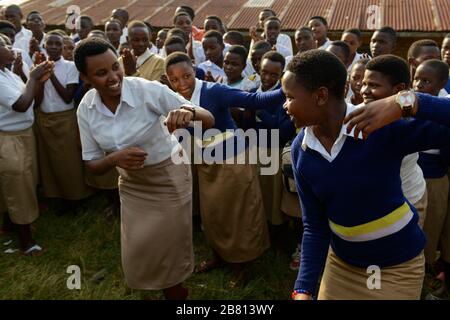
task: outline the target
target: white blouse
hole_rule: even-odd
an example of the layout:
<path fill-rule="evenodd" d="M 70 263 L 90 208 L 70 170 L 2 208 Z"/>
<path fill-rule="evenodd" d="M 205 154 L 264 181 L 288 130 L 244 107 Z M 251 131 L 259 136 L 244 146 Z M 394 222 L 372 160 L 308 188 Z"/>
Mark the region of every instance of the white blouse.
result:
<path fill-rule="evenodd" d="M 144 164 L 147 165 L 159 163 L 167 159 L 174 153 L 179 151 L 180 147 L 176 138 L 170 134 L 163 122 L 167 114 L 185 104 L 192 105 L 189 101 L 158 82 L 135 77 L 123 77 L 121 100 L 114 115 L 103 103 L 97 91 L 93 89 L 86 93 L 79 106 L 77 112 L 82 148 L 82 158 L 87 161 L 102 158 L 107 154 L 130 147 L 138 147 L 144 150 L 148 155 Z"/>

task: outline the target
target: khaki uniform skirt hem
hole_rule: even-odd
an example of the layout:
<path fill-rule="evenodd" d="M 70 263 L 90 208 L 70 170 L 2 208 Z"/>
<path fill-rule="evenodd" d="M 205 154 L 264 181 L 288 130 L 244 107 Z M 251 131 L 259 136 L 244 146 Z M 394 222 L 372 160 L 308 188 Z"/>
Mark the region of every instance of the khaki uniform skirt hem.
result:
<path fill-rule="evenodd" d="M 160 163 L 147 166 L 142 169 L 133 171 L 119 168 L 119 192 L 121 200 L 121 239 L 122 263 L 125 279 L 129 287 L 136 289 L 151 290 L 165 289 L 182 282 L 192 274 L 194 267 L 194 260 L 192 230 L 192 180 L 190 167 L 184 164 L 175 165 L 170 158 Z"/>

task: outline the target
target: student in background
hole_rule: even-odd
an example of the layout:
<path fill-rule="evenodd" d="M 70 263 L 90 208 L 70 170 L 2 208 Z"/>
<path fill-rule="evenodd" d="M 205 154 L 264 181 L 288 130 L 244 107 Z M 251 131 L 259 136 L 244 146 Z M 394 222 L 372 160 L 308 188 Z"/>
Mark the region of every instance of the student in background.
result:
<path fill-rule="evenodd" d="M 19 240 L 19 245 L 23 254 L 32 256 L 41 254 L 43 249 L 36 242 L 32 236 L 31 224 L 38 218 L 39 213 L 36 190 L 38 175 L 36 147 L 34 133 L 32 127 L 34 122 L 33 101 L 39 83 L 49 78 L 53 68 L 53 62 L 46 61 L 34 67 L 29 74 L 29 78 L 26 84 L 6 67 L 14 62 L 14 54 L 9 45 L 0 36 L 0 93 L 0 151 L 0 213 L 3 219 L 3 224 L 0 229 L 0 235 L 17 232 Z"/>
<path fill-rule="evenodd" d="M 78 16 L 76 25 L 77 27 L 77 32 L 78 38 L 74 39 L 76 43 L 77 42 L 81 40 L 86 39 L 89 33 L 93 30 L 94 26 L 94 23 L 91 17 L 86 15 L 83 15 L 79 17 Z"/>
<path fill-rule="evenodd" d="M 450 93 L 450 33 L 448 34 L 447 34 L 443 40 L 442 45 L 441 51 L 442 61 L 444 61 L 447 65 L 449 68 L 449 78 L 447 83 L 445 87 L 445 89 L 449 95 Z"/>
<path fill-rule="evenodd" d="M 44 31 L 46 26 L 43 18 L 39 12 L 35 11 L 31 11 L 27 16 L 26 21 L 27 28 L 32 31 L 32 37 L 29 44 L 29 56 L 32 57 L 36 52 L 40 52 L 46 55 L 44 47 L 44 43 L 45 33 Z"/>
<path fill-rule="evenodd" d="M 264 36 L 266 41 L 270 43 L 272 47 L 284 57 L 287 57 L 293 55 L 292 45 L 290 49 L 278 43 L 277 40 L 280 34 L 281 30 L 281 21 L 276 17 L 270 17 L 264 20 Z"/>
<path fill-rule="evenodd" d="M 116 8 L 118 9 L 114 9 L 111 13 L 111 19 L 117 20 L 121 22 L 122 34 L 120 40 L 120 44 L 127 43 L 128 31 L 127 25 L 129 20 L 129 14 L 127 10 L 120 8 Z"/>
<path fill-rule="evenodd" d="M 246 48 L 239 45 L 235 45 L 230 47 L 224 58 L 223 65 L 223 69 L 226 76 L 219 82 L 234 88 L 249 92 L 256 88 L 256 83 L 243 76 L 243 72 L 246 66 L 246 59 L 248 54 Z"/>
<path fill-rule="evenodd" d="M 426 265 L 428 271 L 436 271 L 437 275 L 441 271 L 445 271 L 445 267 L 441 270 L 437 267 L 440 263 L 436 263 L 436 253 L 439 247 L 439 240 L 441 255 L 439 259 L 441 264 L 447 265 L 447 269 L 450 264 L 450 244 L 447 240 L 450 234 L 450 225 L 445 221 L 450 221 L 448 207 L 449 181 L 447 176 L 448 166 L 450 158 L 450 145 L 442 149 L 436 149 L 424 151 L 419 153 L 419 159 L 418 163 L 422 169 L 426 180 L 428 199 L 427 213 L 423 229 L 427 237 L 427 241 L 424 252 Z M 423 62 L 417 67 L 413 81 L 413 87 L 416 92 L 426 93 L 434 96 L 438 96 L 440 91 L 444 86 L 448 79 L 448 67 L 443 61 L 431 59 Z M 448 289 L 443 282 L 443 287 L 430 294 L 435 297 L 444 296 L 449 297 Z M 447 271 L 445 278 L 450 277 Z"/>
<path fill-rule="evenodd" d="M 347 66 L 350 56 L 351 53 L 349 45 L 346 42 L 342 41 L 332 41 L 326 50 L 332 53 L 337 56 L 340 61 L 346 66 Z"/>
<path fill-rule="evenodd" d="M 218 32 L 213 30 L 206 33 L 203 38 L 202 43 L 203 49 L 207 60 L 197 66 L 205 72 L 205 80 L 213 82 L 218 82 L 226 76 L 223 70 L 223 66 L 224 56 L 223 52 L 224 50 L 224 45 L 222 35 Z"/>
<path fill-rule="evenodd" d="M 220 17 L 213 15 L 209 15 L 211 16 L 207 16 L 204 21 L 204 25 L 203 29 L 205 33 L 211 30 L 214 30 L 220 32 L 223 36 L 226 32 L 226 29 Z"/>
<path fill-rule="evenodd" d="M 66 35 L 66 36 L 63 37 L 63 48 L 62 55 L 65 60 L 69 61 L 73 61 L 73 53 L 75 48 L 75 44 L 72 38 L 71 37 Z"/>
<path fill-rule="evenodd" d="M 314 35 L 312 31 L 309 27 L 302 27 L 298 29 L 297 29 L 294 35 L 295 44 L 297 49 L 297 55 L 308 50 L 315 49 L 316 47 L 316 42 L 314 38 Z M 292 60 L 293 56 L 289 56 L 287 57 L 286 58 L 286 66 Z"/>
<path fill-rule="evenodd" d="M 361 90 L 361 94 L 364 100 L 364 104 L 390 96 L 395 94 L 410 87 L 410 80 L 409 73 L 405 75 L 404 60 L 394 55 L 385 55 L 374 58 L 367 63 L 363 81 L 363 86 Z M 403 192 L 406 198 L 415 208 L 419 216 L 419 224 L 422 228 L 426 216 L 427 200 L 426 183 L 421 169 L 417 163 L 419 155 L 416 151 L 405 156 L 401 165 L 400 175 L 401 179 Z"/>
<path fill-rule="evenodd" d="M 407 55 L 408 62 L 410 69 L 411 81 L 413 81 L 416 69 L 421 63 L 427 60 L 434 59 L 440 59 L 440 50 L 438 44 L 434 40 L 426 39 L 416 41 L 409 47 Z"/>
<path fill-rule="evenodd" d="M 4 11 L 4 15 L 5 19 L 11 22 L 15 27 L 15 39 L 13 42 L 13 48 L 17 48 L 28 54 L 29 50 L 29 44 L 32 37 L 32 32 L 26 28 L 22 26 L 22 22 L 23 16 L 21 9 L 18 5 L 13 5 L 5 6 Z"/>
<path fill-rule="evenodd" d="M 46 34 L 45 43 L 45 48 L 49 56 L 49 60 L 54 61 L 54 70 L 49 79 L 38 87 L 36 95 L 36 128 L 38 145 L 39 165 L 41 181 L 44 197 L 62 199 L 58 212 L 62 214 L 70 210 L 77 210 L 82 200 L 93 194 L 93 190 L 85 184 L 84 165 L 81 158 L 78 139 L 78 129 L 73 98 L 79 82 L 79 75 L 73 62 L 62 59 L 63 38 L 59 33 L 52 31 Z"/>
<path fill-rule="evenodd" d="M 361 31 L 356 28 L 352 28 L 344 31 L 342 35 L 341 40 L 345 42 L 349 45 L 350 49 L 350 55 L 348 60 L 347 67 L 348 73 L 350 73 L 354 64 L 358 61 L 363 58 L 368 58 L 368 55 L 358 53 L 358 49 L 362 46 L 362 38 Z"/>
<path fill-rule="evenodd" d="M 314 16 L 309 19 L 309 21 L 308 25 L 311 29 L 314 35 L 314 37 L 316 41 L 316 47 L 323 50 L 327 49 L 331 42 L 327 35 L 328 24 L 327 20 L 323 17 L 319 16 Z"/>
<path fill-rule="evenodd" d="M 108 41 L 108 39 L 104 31 L 100 30 L 93 30 L 88 34 L 87 38 L 97 37 L 102 39 L 106 41 Z"/>
<path fill-rule="evenodd" d="M 244 36 L 240 32 L 236 31 L 228 31 L 223 35 L 223 39 L 224 43 L 230 45 L 230 46 L 234 45 L 238 45 L 245 46 Z"/>
<path fill-rule="evenodd" d="M 107 39 L 116 49 L 117 54 L 120 44 L 123 31 L 122 30 L 122 25 L 120 21 L 118 20 L 113 19 L 108 21 L 105 24 L 105 33 L 107 37 Z"/>
<path fill-rule="evenodd" d="M 370 42 L 370 49 L 372 57 L 376 57 L 382 55 L 388 54 L 392 54 L 396 46 L 396 38 L 397 38 L 395 30 L 389 26 L 385 26 L 375 31 L 372 36 Z"/>
<path fill-rule="evenodd" d="M 259 88 L 261 82 L 260 81 L 260 69 L 262 56 L 266 53 L 270 51 L 271 51 L 271 44 L 266 41 L 262 40 L 257 42 L 256 42 L 251 49 L 249 55 L 251 64 L 254 70 L 254 74 L 250 75 L 249 78 L 250 80 L 255 82 Z"/>
<path fill-rule="evenodd" d="M 192 8 L 188 6 L 183 5 L 176 8 L 175 15 L 182 12 L 188 14 L 192 22 L 193 21 L 194 21 L 195 16 L 195 12 Z M 194 25 L 193 26 L 192 24 L 190 33 L 192 34 L 192 38 L 197 41 L 201 42 L 205 31 L 198 28 Z"/>
<path fill-rule="evenodd" d="M 359 60 L 354 64 L 352 69 L 349 75 L 349 84 L 351 95 L 347 95 L 346 102 L 354 105 L 358 105 L 364 102 L 364 100 L 361 94 L 362 83 L 364 78 L 365 68 L 366 64 L 371 60 L 367 58 L 364 58 Z"/>
<path fill-rule="evenodd" d="M 124 69 L 125 75 L 130 76 L 142 77 L 148 80 L 159 80 L 164 71 L 164 59 L 155 54 L 150 52 L 149 48 L 150 42 L 150 34 L 147 25 L 141 21 L 136 20 L 129 23 L 128 28 L 128 41 L 132 49 L 133 50 L 124 49 L 123 55 L 118 59 Z"/>
<path fill-rule="evenodd" d="M 164 44 L 167 38 L 169 29 L 167 28 L 165 28 L 158 31 L 157 36 L 155 43 L 157 50 L 157 54 L 160 55 L 161 55 Z"/>

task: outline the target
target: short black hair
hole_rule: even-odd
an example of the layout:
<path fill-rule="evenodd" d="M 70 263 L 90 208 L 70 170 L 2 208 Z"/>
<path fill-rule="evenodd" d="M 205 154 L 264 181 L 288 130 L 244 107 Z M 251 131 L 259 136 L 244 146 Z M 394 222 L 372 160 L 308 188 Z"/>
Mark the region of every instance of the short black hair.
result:
<path fill-rule="evenodd" d="M 173 20 L 173 24 L 175 25 L 178 18 L 182 16 L 188 16 L 191 21 L 193 20 L 191 16 L 186 12 L 184 11 L 182 11 L 174 15 Z"/>
<path fill-rule="evenodd" d="M 269 22 L 272 21 L 277 21 L 281 26 L 281 21 L 278 17 L 274 16 L 273 16 L 266 18 L 264 21 L 264 25 Z"/>
<path fill-rule="evenodd" d="M 239 55 L 239 57 L 240 57 L 244 67 L 245 69 L 248 54 L 247 50 L 244 46 L 238 45 L 232 45 L 229 49 L 227 53 L 231 53 Z"/>
<path fill-rule="evenodd" d="M 216 38 L 218 43 L 221 45 L 223 45 L 223 37 L 221 33 L 215 30 L 210 30 L 204 34 L 203 39 L 210 38 Z"/>
<path fill-rule="evenodd" d="M 332 95 L 339 99 L 344 99 L 344 95 L 347 76 L 347 72 L 346 68 L 336 56 L 324 50 L 316 49 L 312 49 L 295 56 L 287 66 L 287 70 L 295 74 L 296 81 L 311 92 L 325 86 Z"/>
<path fill-rule="evenodd" d="M 189 40 L 188 36 L 182 29 L 178 28 L 171 28 L 168 32 L 167 37 L 175 35 L 181 37 L 185 42 Z"/>
<path fill-rule="evenodd" d="M 174 35 L 167 37 L 164 43 L 164 46 L 167 46 L 175 44 L 179 44 L 183 46 L 184 48 L 186 45 L 184 39 L 178 36 Z"/>
<path fill-rule="evenodd" d="M 307 32 L 313 35 L 313 33 L 312 29 L 306 26 L 304 26 L 299 28 L 294 32 Z"/>
<path fill-rule="evenodd" d="M 388 35 L 392 42 L 395 44 L 397 39 L 396 31 L 391 27 L 389 26 L 385 26 L 381 28 L 376 30 L 376 31 L 380 33 L 384 33 Z"/>
<path fill-rule="evenodd" d="M 339 41 L 333 41 L 329 44 L 340 48 L 344 54 L 346 58 L 346 61 L 348 61 L 350 56 L 350 48 L 348 44 L 346 42 L 338 40 Z"/>
<path fill-rule="evenodd" d="M 352 70 L 354 66 L 358 65 L 362 65 L 366 66 L 367 64 L 370 60 L 370 58 L 363 58 L 355 62 L 352 68 Z"/>
<path fill-rule="evenodd" d="M 92 38 L 93 36 L 97 37 L 100 37 L 106 40 L 108 40 L 108 39 L 105 32 L 101 30 L 93 30 L 89 32 L 88 36 L 89 38 L 89 34 Z"/>
<path fill-rule="evenodd" d="M 61 32 L 57 30 L 52 30 L 48 32 L 45 34 L 45 38 L 46 40 L 49 36 L 54 35 L 61 37 L 63 39 L 65 35 L 63 34 L 61 34 Z"/>
<path fill-rule="evenodd" d="M 172 65 L 183 62 L 185 62 L 189 65 L 192 66 L 192 61 L 190 57 L 186 54 L 182 52 L 175 52 L 166 57 L 164 67 L 166 74 L 168 69 L 171 65 Z"/>
<path fill-rule="evenodd" d="M 224 37 L 227 36 L 231 38 L 235 42 L 240 45 L 244 45 L 245 39 L 244 41 L 244 37 L 241 32 L 235 31 L 228 31 L 224 36 Z"/>
<path fill-rule="evenodd" d="M 390 54 L 386 54 L 374 58 L 366 64 L 366 70 L 375 71 L 379 72 L 386 76 L 392 86 L 399 85 L 397 84 L 404 83 L 409 88 L 410 82 L 410 73 L 409 68 L 407 62 L 403 59 L 397 56 Z"/>
<path fill-rule="evenodd" d="M 34 11 L 29 12 L 26 17 L 26 20 L 28 20 L 31 15 L 36 14 L 40 15 L 42 17 L 41 13 L 37 11 L 34 10 Z"/>
<path fill-rule="evenodd" d="M 423 62 L 418 66 L 420 67 L 421 66 L 431 68 L 435 73 L 435 77 L 439 79 L 439 81 L 446 82 L 448 79 L 448 75 L 449 69 L 446 63 L 440 60 L 436 59 L 431 59 Z"/>
<path fill-rule="evenodd" d="M 320 16 L 315 16 L 311 17 L 308 21 L 314 20 L 318 20 L 322 22 L 325 26 L 328 26 L 328 22 L 327 21 L 324 17 Z"/>
<path fill-rule="evenodd" d="M 343 34 L 348 33 L 354 34 L 357 38 L 359 42 L 360 41 L 362 37 L 362 35 L 360 29 L 356 28 L 348 28 L 350 29 L 346 29 L 343 33 Z"/>
<path fill-rule="evenodd" d="M 183 5 L 176 8 L 176 12 L 184 12 L 188 14 L 190 16 L 191 20 L 194 20 L 195 16 L 195 11 L 191 7 L 184 5 Z"/>
<path fill-rule="evenodd" d="M 10 22 L 11 21 L 5 20 L 0 20 L 0 29 L 13 29 L 16 33 L 17 31 L 15 25 Z"/>
<path fill-rule="evenodd" d="M 424 39 L 416 41 L 408 48 L 407 58 L 417 58 L 420 54 L 421 49 L 424 47 L 435 47 L 439 50 L 440 50 L 439 46 L 436 41 L 429 39 Z"/>
<path fill-rule="evenodd" d="M 154 33 L 153 32 L 153 26 L 148 22 L 144 21 L 144 23 L 147 27 L 149 31 L 150 34 Z"/>
<path fill-rule="evenodd" d="M 276 13 L 273 9 L 267 8 L 264 9 L 260 11 L 260 13 L 263 12 L 269 12 L 273 14 L 273 16 L 276 16 Z"/>
<path fill-rule="evenodd" d="M 83 15 L 79 16 L 79 18 L 80 22 L 81 20 L 85 20 L 88 21 L 92 28 L 93 26 L 94 28 L 94 22 L 92 18 L 90 16 L 86 15 Z"/>
<path fill-rule="evenodd" d="M 117 56 L 116 50 L 112 44 L 105 40 L 97 37 L 91 37 L 93 38 L 88 38 L 80 41 L 76 46 L 74 53 L 74 61 L 77 68 L 80 73 L 86 74 L 86 58 L 92 56 L 102 54 L 110 50 Z"/>
<path fill-rule="evenodd" d="M 130 33 L 132 29 L 138 27 L 146 29 L 150 32 L 149 28 L 148 27 L 145 22 L 144 22 L 140 20 L 133 20 L 128 24 L 127 28 L 129 32 Z"/>
<path fill-rule="evenodd" d="M 264 40 L 260 40 L 253 44 L 251 50 L 257 50 L 268 51 L 272 50 L 272 45 L 268 42 Z"/>
<path fill-rule="evenodd" d="M 280 63 L 281 65 L 281 70 L 283 71 L 285 67 L 286 62 L 284 57 L 279 53 L 274 51 L 269 51 L 264 54 L 261 59 L 261 64 L 264 59 L 267 59 L 273 62 Z"/>

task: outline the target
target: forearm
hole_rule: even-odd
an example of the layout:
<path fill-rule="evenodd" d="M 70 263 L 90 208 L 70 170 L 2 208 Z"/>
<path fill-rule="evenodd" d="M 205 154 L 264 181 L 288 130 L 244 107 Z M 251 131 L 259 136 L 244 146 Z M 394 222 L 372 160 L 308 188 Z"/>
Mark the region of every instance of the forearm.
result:
<path fill-rule="evenodd" d="M 194 121 L 201 121 L 202 123 L 202 128 L 204 129 L 208 129 L 213 127 L 215 123 L 215 119 L 213 115 L 207 110 L 203 108 L 197 107 L 196 106 L 195 113 L 195 117 Z"/>
<path fill-rule="evenodd" d="M 413 111 L 414 117 L 418 119 L 426 120 L 434 122 L 445 126 L 450 127 L 450 98 L 434 97 L 434 96 L 418 93 L 416 93 L 417 101 Z"/>
<path fill-rule="evenodd" d="M 232 89 L 224 94 L 224 100 L 229 107 L 241 107 L 250 110 L 256 110 L 260 109 L 273 110 L 281 105 L 283 105 L 285 101 L 285 97 L 281 89 L 273 91 L 268 92 L 256 93 L 249 93 L 238 90 Z"/>
<path fill-rule="evenodd" d="M 41 104 L 43 100 L 44 96 L 44 87 L 45 83 L 38 83 L 36 88 L 35 95 L 35 102 L 34 106 L 35 108 L 40 107 Z"/>
<path fill-rule="evenodd" d="M 51 81 L 59 96 L 63 99 L 65 103 L 70 103 L 73 99 L 74 91 L 64 87 L 59 81 L 54 74 L 50 77 L 50 81 Z"/>
<path fill-rule="evenodd" d="M 35 97 L 35 95 L 37 84 L 36 80 L 32 78 L 30 78 L 26 83 L 26 85 L 23 93 L 19 98 L 13 105 L 12 108 L 14 111 L 21 112 L 26 112 L 28 109 L 32 104 Z"/>
<path fill-rule="evenodd" d="M 86 166 L 87 170 L 88 170 L 95 175 L 100 175 L 104 174 L 113 168 L 116 167 L 115 158 L 115 152 L 114 152 L 103 158 L 95 160 L 86 161 Z"/>

